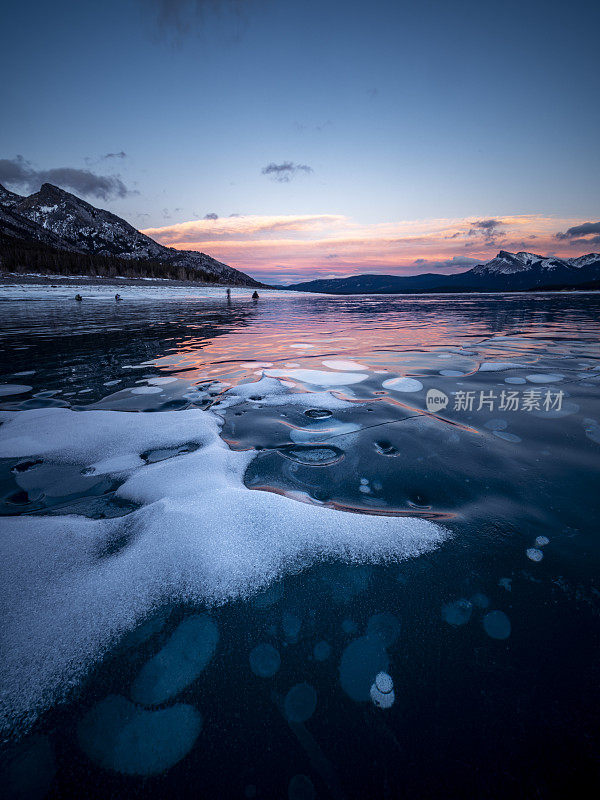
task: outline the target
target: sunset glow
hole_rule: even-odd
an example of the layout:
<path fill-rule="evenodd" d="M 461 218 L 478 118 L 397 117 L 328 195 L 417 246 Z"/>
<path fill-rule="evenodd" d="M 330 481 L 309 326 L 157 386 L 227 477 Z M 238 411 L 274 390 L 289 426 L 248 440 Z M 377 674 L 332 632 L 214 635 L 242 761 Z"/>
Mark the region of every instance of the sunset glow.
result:
<path fill-rule="evenodd" d="M 146 234 L 165 245 L 184 250 L 199 250 L 269 283 L 290 283 L 317 278 L 338 277 L 367 272 L 408 275 L 430 272 L 450 273 L 462 271 L 491 258 L 501 249 L 573 257 L 594 250 L 593 242 L 587 239 L 559 239 L 556 234 L 582 223 L 580 219 L 561 219 L 539 215 L 518 215 L 498 217 L 418 220 L 371 224 L 361 224 L 344 215 L 317 214 L 313 215 L 236 216 L 223 218 L 194 220 L 143 230 Z"/>

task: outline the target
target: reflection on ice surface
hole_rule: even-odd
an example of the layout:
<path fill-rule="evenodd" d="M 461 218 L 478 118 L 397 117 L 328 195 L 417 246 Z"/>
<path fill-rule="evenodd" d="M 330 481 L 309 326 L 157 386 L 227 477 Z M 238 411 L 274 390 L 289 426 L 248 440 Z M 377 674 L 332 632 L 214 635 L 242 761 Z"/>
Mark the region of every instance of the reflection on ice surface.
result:
<path fill-rule="evenodd" d="M 120 796 L 141 791 L 147 797 L 383 797 L 397 790 L 415 797 L 514 796 L 515 786 L 542 797 L 561 784 L 565 762 L 588 777 L 598 681 L 593 666 L 579 671 L 576 691 L 563 676 L 576 664 L 593 665 L 598 596 L 593 525 L 600 435 L 597 300 L 578 298 L 391 298 L 262 298 L 257 306 L 235 296 L 229 308 L 219 297 L 195 303 L 86 303 L 75 320 L 51 305 L 9 308 L 0 342 L 10 354 L 0 379 L 0 484 L 2 488 L 2 638 L 0 711 L 7 737 L 0 773 L 13 796 Z M 561 411 L 512 411 L 499 406 L 502 391 L 547 391 L 564 391 Z M 425 399 L 431 387 L 449 397 L 445 409 L 431 412 Z M 556 757 L 567 719 L 572 747 L 566 759 Z M 457 392 L 475 394 L 472 409 L 455 409 Z M 496 408 L 477 407 L 480 392 L 496 394 Z"/>

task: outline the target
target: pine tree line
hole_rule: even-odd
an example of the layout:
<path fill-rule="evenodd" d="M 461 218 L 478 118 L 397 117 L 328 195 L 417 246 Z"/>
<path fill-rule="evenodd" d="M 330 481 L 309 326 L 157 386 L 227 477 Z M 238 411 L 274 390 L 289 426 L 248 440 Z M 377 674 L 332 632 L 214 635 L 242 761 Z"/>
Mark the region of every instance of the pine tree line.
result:
<path fill-rule="evenodd" d="M 79 275 L 88 277 L 125 278 L 144 278 L 167 279 L 208 283 L 218 283 L 220 278 L 208 272 L 183 266 L 142 259 L 127 259 L 111 256 L 78 253 L 57 249 L 39 242 L 18 239 L 0 234 L 0 271 L 4 273 L 56 275 L 60 276 Z"/>

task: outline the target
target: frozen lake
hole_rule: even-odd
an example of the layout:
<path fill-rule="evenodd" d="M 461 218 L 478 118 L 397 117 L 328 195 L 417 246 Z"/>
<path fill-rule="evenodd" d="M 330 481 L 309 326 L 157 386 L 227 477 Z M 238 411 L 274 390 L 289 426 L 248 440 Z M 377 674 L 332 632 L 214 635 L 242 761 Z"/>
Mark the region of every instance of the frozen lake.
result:
<path fill-rule="evenodd" d="M 10 797 L 278 798 L 527 797 L 576 794 L 598 774 L 598 482 L 600 470 L 600 298 L 597 294 L 481 296 L 326 297 L 264 292 L 256 303 L 247 290 L 207 290 L 201 298 L 155 287 L 128 292 L 88 286 L 77 304 L 72 284 L 59 290 L 5 287 L 0 305 L 0 547 L 2 779 Z"/>

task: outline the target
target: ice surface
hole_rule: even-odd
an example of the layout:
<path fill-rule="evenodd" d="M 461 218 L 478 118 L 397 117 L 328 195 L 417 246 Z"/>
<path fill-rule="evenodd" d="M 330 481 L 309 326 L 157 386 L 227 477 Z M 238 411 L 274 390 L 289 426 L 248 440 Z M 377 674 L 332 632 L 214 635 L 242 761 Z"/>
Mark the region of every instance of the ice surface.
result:
<path fill-rule="evenodd" d="M 140 386 L 130 389 L 131 393 L 136 394 L 154 394 L 161 393 L 162 389 L 158 386 Z"/>
<path fill-rule="evenodd" d="M 276 648 L 266 642 L 257 646 L 251 651 L 249 659 L 252 672 L 259 677 L 271 677 L 279 670 L 281 661 L 280 655 Z"/>
<path fill-rule="evenodd" d="M 306 683 L 300 683 L 291 688 L 287 694 L 284 701 L 284 710 L 286 718 L 292 722 L 305 722 L 312 716 L 316 708 L 317 702 L 317 696 L 316 692 L 312 686 Z"/>
<path fill-rule="evenodd" d="M 287 369 L 269 369 L 265 370 L 265 374 L 272 377 L 289 378 L 300 382 L 322 387 L 333 386 L 339 386 L 355 384 L 363 381 L 368 378 L 368 374 L 357 372 L 333 372 L 309 369 Z"/>
<path fill-rule="evenodd" d="M 136 706 L 123 697 L 110 695 L 94 707 L 80 722 L 78 730 L 79 744 L 92 761 L 102 767 L 126 774 L 147 776 L 161 773 L 181 760 L 192 748 L 201 730 L 202 721 L 199 712 L 188 704 L 177 704 L 161 710 L 150 711 Z"/>
<path fill-rule="evenodd" d="M 406 377 L 400 377 L 386 380 L 382 384 L 384 388 L 391 389 L 395 391 L 411 393 L 420 391 L 423 387 L 423 384 L 417 379 Z"/>
<path fill-rule="evenodd" d="M 8 729 L 33 723 L 39 712 L 62 698 L 110 648 L 160 608 L 178 601 L 207 607 L 264 590 L 288 572 L 305 568 L 318 561 L 340 560 L 353 565 L 404 560 L 435 549 L 450 536 L 447 530 L 425 519 L 361 515 L 307 504 L 273 493 L 248 490 L 242 477 L 255 452 L 232 452 L 220 437 L 218 417 L 200 409 L 142 414 L 107 411 L 75 411 L 52 408 L 2 414 L 6 422 L 0 429 L 0 455 L 6 457 L 39 456 L 80 468 L 157 449 L 197 443 L 197 450 L 135 469 L 117 491 L 117 496 L 143 506 L 124 517 L 94 520 L 75 516 L 5 518 L 0 543 L 0 605 L 4 610 L 0 635 L 0 728 Z M 108 557 L 102 555 L 108 544 L 118 539 L 123 545 Z"/>
<path fill-rule="evenodd" d="M 369 636 L 377 637 L 381 640 L 385 647 L 391 646 L 400 637 L 401 625 L 400 620 L 391 613 L 386 612 L 373 615 L 369 620 L 367 626 L 367 632 Z"/>
<path fill-rule="evenodd" d="M 27 385 L 13 384 L 0 384 L 0 397 L 4 396 L 8 396 L 22 394 L 29 391 L 33 388 Z"/>
<path fill-rule="evenodd" d="M 263 376 L 260 380 L 235 386 L 228 390 L 221 400 L 220 409 L 225 409 L 244 401 L 256 402 L 263 406 L 294 405 L 310 409 L 316 406 L 323 407 L 327 410 L 338 410 L 358 405 L 338 398 L 326 391 L 318 392 L 292 392 L 277 378 Z"/>
<path fill-rule="evenodd" d="M 521 385 L 526 383 L 526 379 L 518 376 L 515 376 L 511 377 L 506 377 L 504 380 L 505 383 L 510 384 L 517 385 Z"/>
<path fill-rule="evenodd" d="M 284 635 L 287 640 L 292 642 L 296 641 L 301 630 L 302 622 L 297 616 L 288 612 L 284 612 L 282 616 L 282 627 Z"/>
<path fill-rule="evenodd" d="M 518 435 L 506 431 L 500 430 L 494 430 L 492 434 L 496 437 L 512 443 L 517 443 L 522 441 Z"/>
<path fill-rule="evenodd" d="M 194 681 L 205 668 L 213 657 L 218 640 L 218 629 L 213 620 L 207 615 L 194 615 L 184 620 L 178 627 L 162 650 L 146 663 L 132 685 L 131 696 L 134 701 L 146 705 L 158 705 L 174 697 Z"/>
<path fill-rule="evenodd" d="M 313 652 L 314 658 L 318 661 L 324 661 L 328 659 L 331 653 L 331 647 L 328 642 L 323 640 L 317 643 L 314 647 Z"/>
<path fill-rule="evenodd" d="M 316 796 L 316 791 L 312 782 L 306 775 L 300 774 L 296 774 L 290 781 L 288 789 L 288 800 L 313 800 Z"/>
<path fill-rule="evenodd" d="M 50 739 L 46 736 L 37 734 L 17 744 L 15 751 L 11 752 L 8 759 L 3 759 L 5 763 L 0 770 L 0 783 L 4 797 L 8 800 L 42 800 L 47 795 L 56 772 L 55 757 Z"/>
<path fill-rule="evenodd" d="M 29 284 L 11 284 L 2 286 L 2 295 L 4 300 L 62 300 L 66 298 L 72 301 L 78 292 L 86 300 L 108 301 L 114 307 L 116 292 L 121 295 L 122 301 L 146 299 L 155 301 L 172 300 L 225 300 L 225 287 L 189 285 L 175 285 L 166 280 L 161 284 L 140 284 L 128 285 L 116 284 L 109 279 L 100 285 L 91 285 L 81 280 L 83 276 L 72 276 L 66 277 L 52 276 L 55 285 Z M 261 289 L 261 301 L 270 301 L 287 300 L 291 298 L 314 297 L 323 298 L 322 294 L 293 291 Z M 231 286 L 232 300 L 251 302 L 252 288 Z"/>

